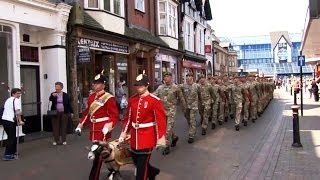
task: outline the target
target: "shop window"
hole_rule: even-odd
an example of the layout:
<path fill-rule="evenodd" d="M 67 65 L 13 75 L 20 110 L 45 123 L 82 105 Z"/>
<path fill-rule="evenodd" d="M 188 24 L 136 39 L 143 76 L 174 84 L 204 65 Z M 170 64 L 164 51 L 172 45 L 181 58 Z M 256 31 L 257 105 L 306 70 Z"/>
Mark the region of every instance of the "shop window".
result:
<path fill-rule="evenodd" d="M 30 62 L 39 62 L 38 49 L 38 47 L 21 46 L 20 49 L 21 61 Z"/>
<path fill-rule="evenodd" d="M 163 61 L 162 64 L 162 72 L 171 72 L 170 69 L 170 62 L 167 62 Z"/>

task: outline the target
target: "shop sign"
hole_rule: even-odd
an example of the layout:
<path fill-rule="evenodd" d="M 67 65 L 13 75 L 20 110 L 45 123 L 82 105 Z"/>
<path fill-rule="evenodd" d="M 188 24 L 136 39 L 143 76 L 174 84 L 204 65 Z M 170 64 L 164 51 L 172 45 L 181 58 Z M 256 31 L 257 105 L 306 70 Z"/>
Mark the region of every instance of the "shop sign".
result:
<path fill-rule="evenodd" d="M 288 58 L 288 56 L 287 43 L 279 43 L 278 46 L 278 51 L 277 55 L 278 55 L 280 61 L 283 60 L 287 60 Z"/>
<path fill-rule="evenodd" d="M 182 65 L 184 66 L 182 67 L 191 68 L 202 69 L 206 69 L 206 64 L 204 63 L 200 63 L 192 61 L 186 60 L 184 60 Z"/>
<path fill-rule="evenodd" d="M 79 48 L 78 49 L 78 62 L 81 63 L 85 63 L 90 62 L 91 58 L 90 49 L 85 47 L 81 47 Z"/>
<path fill-rule="evenodd" d="M 94 49 L 111 52 L 127 54 L 129 53 L 129 47 L 125 45 L 122 45 L 110 42 L 106 42 L 95 40 L 93 40 L 85 38 L 80 38 L 78 42 L 78 46 L 83 47 L 88 47 Z"/>
<path fill-rule="evenodd" d="M 211 45 L 205 45 L 205 53 L 212 53 L 212 50 Z"/>

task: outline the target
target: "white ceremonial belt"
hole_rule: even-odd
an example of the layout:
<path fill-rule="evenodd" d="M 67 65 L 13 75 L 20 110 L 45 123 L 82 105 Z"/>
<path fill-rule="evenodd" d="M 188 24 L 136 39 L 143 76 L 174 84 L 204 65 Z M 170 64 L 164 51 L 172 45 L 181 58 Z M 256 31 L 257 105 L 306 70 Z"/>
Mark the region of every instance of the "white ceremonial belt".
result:
<path fill-rule="evenodd" d="M 132 124 L 133 128 L 137 129 L 141 128 L 145 128 L 154 126 L 156 123 L 155 122 L 145 123 L 139 123 L 141 124 L 137 123 L 133 123 L 132 121 Z"/>
<path fill-rule="evenodd" d="M 107 121 L 111 118 L 108 117 L 105 117 L 101 118 L 95 119 L 93 118 L 92 117 L 91 122 L 96 123 L 100 122 Z"/>

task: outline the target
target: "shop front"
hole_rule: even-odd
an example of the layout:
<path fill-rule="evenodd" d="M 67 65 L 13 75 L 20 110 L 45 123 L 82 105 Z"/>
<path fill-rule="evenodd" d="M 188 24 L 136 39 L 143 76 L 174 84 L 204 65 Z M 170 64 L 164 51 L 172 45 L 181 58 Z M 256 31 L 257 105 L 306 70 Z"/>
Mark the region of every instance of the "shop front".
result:
<path fill-rule="evenodd" d="M 161 52 L 157 54 L 155 58 L 155 86 L 158 86 L 161 82 L 163 79 L 163 73 L 166 72 L 170 72 L 172 73 L 174 82 L 176 83 L 178 82 L 177 71 L 177 63 L 179 56 L 175 55 L 172 55 L 165 52 Z"/>
<path fill-rule="evenodd" d="M 199 79 L 200 75 L 206 75 L 206 71 L 207 67 L 205 62 L 203 63 L 193 61 L 184 59 L 182 62 L 182 74 L 181 72 L 182 78 L 182 82 L 186 82 L 186 74 L 190 73 L 189 72 L 193 73 L 194 77 L 194 80 L 197 81 Z"/>
<path fill-rule="evenodd" d="M 118 82 L 122 82 L 124 90 L 128 95 L 128 64 L 129 44 L 112 38 L 104 38 L 84 36 L 79 38 L 77 42 L 77 76 L 78 96 L 80 103 L 80 112 L 86 108 L 86 104 L 87 98 L 90 94 L 93 80 L 96 74 L 103 73 L 108 79 L 106 86 L 106 91 L 110 92 L 111 94 L 115 94 L 115 90 Z"/>

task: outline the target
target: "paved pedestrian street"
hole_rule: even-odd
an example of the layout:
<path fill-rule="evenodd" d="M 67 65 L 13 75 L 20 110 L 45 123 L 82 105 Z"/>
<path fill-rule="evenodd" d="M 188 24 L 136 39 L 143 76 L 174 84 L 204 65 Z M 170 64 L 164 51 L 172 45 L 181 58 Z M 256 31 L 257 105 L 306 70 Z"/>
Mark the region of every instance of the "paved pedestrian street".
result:
<path fill-rule="evenodd" d="M 187 122 L 179 111 L 176 125 L 176 132 L 180 139 L 174 149 L 166 157 L 157 151 L 153 153 L 151 163 L 160 168 L 161 172 L 157 179 L 162 180 L 193 180 L 248 179 L 319 179 L 320 175 L 320 109 L 319 102 L 316 103 L 305 97 L 304 116 L 300 118 L 300 135 L 303 148 L 295 148 L 291 147 L 293 140 L 291 106 L 294 98 L 282 89 L 276 89 L 274 98 L 262 116 L 254 124 L 250 121 L 247 127 L 241 126 L 239 132 L 235 131 L 233 122 L 229 121 L 213 130 L 209 129 L 206 136 L 201 136 L 201 126 L 197 130 L 197 135 L 193 144 L 187 144 L 188 132 Z M 88 134 L 84 132 L 83 136 L 68 135 L 68 146 L 52 146 L 52 138 L 44 138 L 25 142 L 19 145 L 21 159 L 8 162 L 0 161 L 0 178 L 6 180 L 88 180 L 91 163 L 87 158 L 88 148 L 90 144 L 88 140 Z M 121 173 L 124 180 L 133 180 L 133 165 L 122 166 Z M 107 179 L 107 170 L 103 166 L 100 179 Z M 119 136 L 120 130 L 119 125 L 113 135 L 113 139 Z M 0 148 L 0 153 L 3 154 L 4 148 Z"/>

